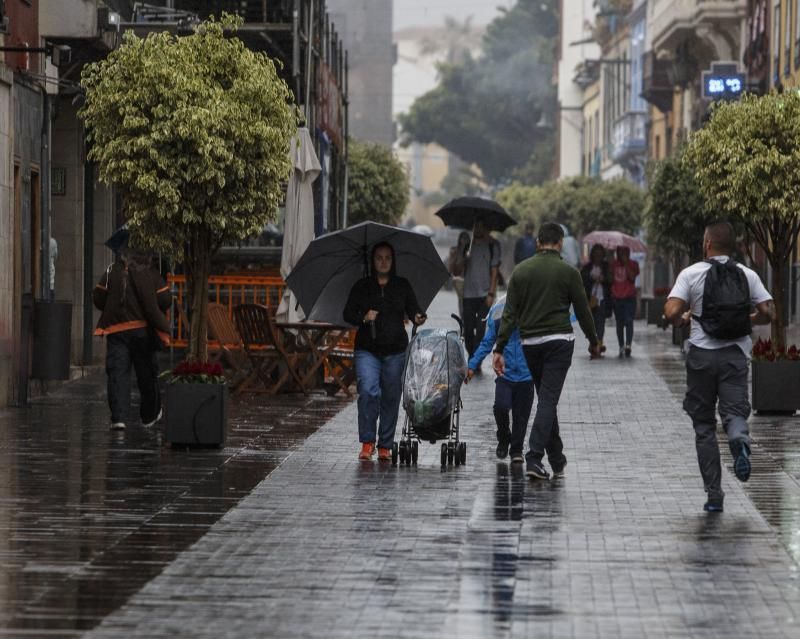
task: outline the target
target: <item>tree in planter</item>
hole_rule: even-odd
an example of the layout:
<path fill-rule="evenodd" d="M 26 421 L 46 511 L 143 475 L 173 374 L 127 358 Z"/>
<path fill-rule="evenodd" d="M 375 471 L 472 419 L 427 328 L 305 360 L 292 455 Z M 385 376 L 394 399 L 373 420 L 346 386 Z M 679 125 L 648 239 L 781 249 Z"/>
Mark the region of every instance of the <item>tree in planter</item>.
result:
<path fill-rule="evenodd" d="M 683 161 L 684 148 L 678 153 L 659 162 L 651 169 L 645 211 L 645 223 L 648 234 L 648 241 L 661 249 L 673 258 L 676 272 L 680 269 L 683 256 L 688 256 L 691 263 L 703 259 L 702 241 L 704 230 L 709 218 L 703 197 L 699 190 L 692 171 Z"/>
<path fill-rule="evenodd" d="M 235 30 L 242 21 L 224 14 L 221 21 L 209 20 L 199 25 L 191 36 L 177 37 L 166 32 L 152 34 L 143 40 L 127 31 L 122 46 L 102 61 L 85 67 L 81 82 L 86 91 L 86 102 L 80 113 L 85 121 L 90 148 L 89 158 L 98 163 L 100 179 L 117 186 L 122 194 L 132 240 L 137 246 L 160 251 L 185 265 L 191 304 L 189 360 L 207 362 L 207 327 L 208 281 L 212 256 L 221 246 L 260 233 L 266 223 L 274 220 L 283 195 L 282 185 L 290 174 L 289 145 L 297 126 L 297 115 L 288 86 L 278 77 L 274 63 L 263 54 L 249 51 L 239 39 L 225 37 L 225 30 Z"/>
<path fill-rule="evenodd" d="M 776 314 L 772 324 L 772 339 L 778 349 L 785 347 L 786 330 L 784 317 L 787 285 L 784 269 L 796 248 L 800 226 L 800 137 L 800 94 L 790 92 L 783 94 L 772 93 L 764 96 L 746 96 L 739 102 L 717 104 L 707 125 L 691 137 L 685 159 L 693 171 L 701 192 L 709 203 L 713 202 L 717 213 L 741 221 L 748 234 L 763 250 L 772 269 L 771 291 L 774 298 Z"/>
<path fill-rule="evenodd" d="M 407 175 L 402 164 L 389 149 L 377 144 L 363 143 L 350 140 L 348 147 L 348 226 L 367 221 L 373 221 L 391 225 L 397 224 L 404 213 L 409 200 L 409 184 Z"/>

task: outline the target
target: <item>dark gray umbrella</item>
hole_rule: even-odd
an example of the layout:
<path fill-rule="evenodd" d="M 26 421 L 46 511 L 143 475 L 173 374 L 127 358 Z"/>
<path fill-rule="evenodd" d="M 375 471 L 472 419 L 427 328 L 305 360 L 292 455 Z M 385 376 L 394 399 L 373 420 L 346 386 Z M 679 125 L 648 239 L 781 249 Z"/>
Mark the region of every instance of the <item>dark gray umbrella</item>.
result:
<path fill-rule="evenodd" d="M 477 218 L 482 218 L 488 230 L 502 231 L 517 223 L 501 205 L 490 199 L 479 197 L 466 196 L 452 200 L 435 213 L 447 226 L 471 230 Z"/>
<path fill-rule="evenodd" d="M 388 241 L 394 248 L 397 274 L 409 281 L 422 309 L 426 309 L 440 289 L 450 276 L 430 238 L 407 230 L 372 222 L 364 222 L 343 230 L 330 233 L 312 241 L 287 278 L 287 283 L 309 319 L 339 324 L 344 322 L 342 314 L 350 291 L 355 282 L 368 273 L 372 247 L 379 242 Z"/>

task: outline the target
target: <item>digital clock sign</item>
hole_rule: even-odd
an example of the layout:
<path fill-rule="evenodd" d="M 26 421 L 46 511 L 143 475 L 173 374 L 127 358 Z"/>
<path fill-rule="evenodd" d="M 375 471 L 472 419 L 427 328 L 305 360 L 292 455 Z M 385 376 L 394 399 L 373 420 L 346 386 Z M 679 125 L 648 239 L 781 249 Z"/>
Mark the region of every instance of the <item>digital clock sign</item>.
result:
<path fill-rule="evenodd" d="M 727 63 L 713 63 L 711 70 L 702 72 L 703 90 L 703 98 L 711 100 L 736 100 L 743 94 L 745 87 L 745 74 L 738 72 L 737 64 Z"/>

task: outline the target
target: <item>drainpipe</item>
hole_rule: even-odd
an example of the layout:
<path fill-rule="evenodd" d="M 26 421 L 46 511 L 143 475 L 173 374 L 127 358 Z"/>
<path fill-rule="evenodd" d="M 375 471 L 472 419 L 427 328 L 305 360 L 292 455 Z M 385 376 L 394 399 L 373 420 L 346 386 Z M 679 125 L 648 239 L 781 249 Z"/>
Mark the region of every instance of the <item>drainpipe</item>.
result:
<path fill-rule="evenodd" d="M 83 343 L 82 358 L 83 364 L 88 367 L 92 362 L 93 312 L 92 292 L 94 287 L 93 250 L 94 252 L 94 165 L 88 158 L 84 162 L 84 221 L 83 246 L 84 250 L 83 261 Z"/>
<path fill-rule="evenodd" d="M 49 299 L 49 283 L 50 245 L 49 240 L 51 232 L 50 226 L 51 214 L 51 190 L 50 186 L 51 174 L 51 131 L 52 127 L 51 114 L 51 103 L 45 87 L 40 85 L 43 109 L 41 136 L 41 166 L 40 183 L 41 221 L 39 242 L 41 247 L 40 254 L 40 279 L 39 284 L 42 299 Z"/>

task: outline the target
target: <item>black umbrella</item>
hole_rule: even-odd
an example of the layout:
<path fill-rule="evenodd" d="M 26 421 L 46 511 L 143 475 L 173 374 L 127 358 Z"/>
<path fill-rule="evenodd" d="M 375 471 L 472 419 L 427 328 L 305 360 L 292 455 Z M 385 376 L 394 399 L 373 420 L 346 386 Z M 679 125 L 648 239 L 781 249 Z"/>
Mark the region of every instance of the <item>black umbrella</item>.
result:
<path fill-rule="evenodd" d="M 468 196 L 453 199 L 435 213 L 448 226 L 470 230 L 474 227 L 475 220 L 479 218 L 483 220 L 488 230 L 502 231 L 517 223 L 505 209 L 495 201 L 486 198 Z"/>
<path fill-rule="evenodd" d="M 127 223 L 117 229 L 104 243 L 107 247 L 116 253 L 122 249 L 127 247 L 130 235 Z"/>
<path fill-rule="evenodd" d="M 432 242 L 429 237 L 403 229 L 372 222 L 364 222 L 343 230 L 330 233 L 312 241 L 287 278 L 287 284 L 296 296 L 308 319 L 343 324 L 343 310 L 350 291 L 355 282 L 367 274 L 372 249 L 375 244 L 386 241 L 394 247 L 397 274 L 408 279 L 422 309 L 426 309 L 440 289 L 450 276 Z"/>

